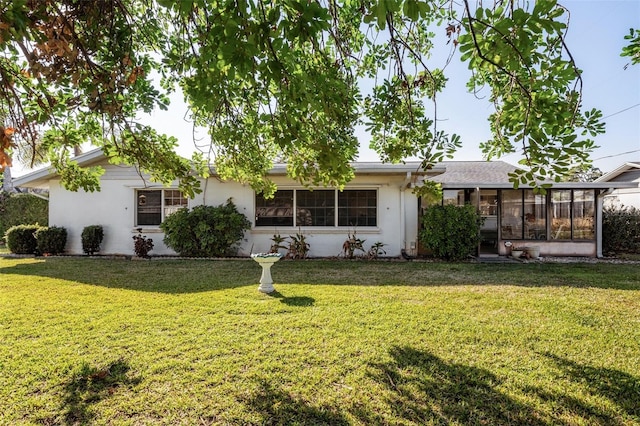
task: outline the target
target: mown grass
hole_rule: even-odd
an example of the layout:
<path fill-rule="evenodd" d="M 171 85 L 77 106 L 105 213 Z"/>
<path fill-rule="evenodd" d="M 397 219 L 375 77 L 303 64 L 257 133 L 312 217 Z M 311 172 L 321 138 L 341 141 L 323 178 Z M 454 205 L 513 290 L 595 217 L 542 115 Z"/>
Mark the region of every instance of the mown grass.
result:
<path fill-rule="evenodd" d="M 0 258 L 0 424 L 313 424 L 344 425 L 351 424 L 628 425 L 640 423 L 640 269 L 639 265 L 586 264 L 472 264 L 324 261 L 282 261 L 272 267 L 277 293 L 267 296 L 256 291 L 261 268 L 252 261 L 160 260 L 142 262 L 80 258 L 23 259 Z"/>

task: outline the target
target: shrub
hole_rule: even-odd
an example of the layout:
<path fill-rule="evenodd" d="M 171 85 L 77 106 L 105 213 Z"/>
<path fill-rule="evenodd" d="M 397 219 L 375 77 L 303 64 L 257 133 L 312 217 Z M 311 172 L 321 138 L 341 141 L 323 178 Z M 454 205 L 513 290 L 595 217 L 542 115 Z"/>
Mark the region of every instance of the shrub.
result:
<path fill-rule="evenodd" d="M 310 245 L 311 244 L 307 243 L 305 235 L 299 232 L 297 234 L 289 236 L 289 242 L 288 251 L 285 257 L 292 259 L 306 259 L 308 255 L 310 249 Z"/>
<path fill-rule="evenodd" d="M 0 236 L 4 236 L 7 230 L 12 227 L 17 225 L 38 223 L 44 226 L 48 225 L 48 201 L 30 194 L 9 194 L 0 192 Z"/>
<path fill-rule="evenodd" d="M 632 207 L 618 206 L 613 207 L 605 207 L 603 210 L 603 253 L 607 255 L 613 255 L 617 253 L 640 253 L 640 209 Z"/>
<path fill-rule="evenodd" d="M 134 244 L 134 251 L 136 256 L 147 259 L 151 258 L 148 253 L 152 250 L 154 246 L 152 238 L 148 238 L 144 235 L 142 235 L 142 228 L 137 228 L 138 234 L 133 236 Z"/>
<path fill-rule="evenodd" d="M 429 207 L 425 212 L 422 221 L 423 228 L 420 232 L 420 238 L 423 245 L 431 250 L 436 257 L 448 260 L 460 260 L 474 254 L 480 240 L 479 232 L 483 219 L 473 206 L 469 205 L 463 206 L 448 205 Z"/>
<path fill-rule="evenodd" d="M 100 245 L 104 237 L 103 227 L 100 225 L 85 226 L 82 232 L 81 237 L 83 252 L 89 255 L 93 255 L 95 253 L 100 251 Z"/>
<path fill-rule="evenodd" d="M 190 210 L 183 208 L 167 217 L 160 227 L 165 233 L 164 241 L 166 245 L 174 250 L 182 256 L 197 257 L 211 257 L 235 254 L 234 247 L 244 235 L 244 231 L 250 227 L 250 223 L 244 215 L 238 212 L 234 203 L 229 199 L 226 204 L 217 206 L 197 206 Z"/>
<path fill-rule="evenodd" d="M 37 243 L 35 233 L 41 228 L 37 223 L 32 225 L 19 225 L 13 226 L 7 230 L 5 238 L 9 249 L 12 253 L 19 254 L 35 254 L 37 249 Z"/>
<path fill-rule="evenodd" d="M 364 245 L 365 240 L 356 237 L 356 231 L 354 230 L 353 234 L 348 232 L 348 238 L 344 241 L 343 246 L 343 253 L 346 258 L 351 259 L 355 258 L 355 251 L 358 250 L 364 253 L 365 252 Z"/>
<path fill-rule="evenodd" d="M 42 227 L 34 233 L 37 244 L 37 251 L 42 254 L 58 254 L 64 252 L 67 239 L 67 230 L 63 227 L 59 227 L 54 226 L 50 227 Z"/>

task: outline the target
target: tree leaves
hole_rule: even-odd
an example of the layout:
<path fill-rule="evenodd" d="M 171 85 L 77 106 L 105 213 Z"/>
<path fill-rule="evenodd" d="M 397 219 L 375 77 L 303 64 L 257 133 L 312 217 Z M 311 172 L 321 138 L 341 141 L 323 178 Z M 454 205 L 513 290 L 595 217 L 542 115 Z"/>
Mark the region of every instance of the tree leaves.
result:
<path fill-rule="evenodd" d="M 193 0 L 189 1 L 101 0 L 93 2 L 33 0 L 15 0 L 0 9 L 0 112 L 6 127 L 16 128 L 16 140 L 44 143 L 68 188 L 96 189 L 98 174 L 93 171 L 83 174 L 65 155 L 73 145 L 89 141 L 102 148 L 112 160 L 133 164 L 165 184 L 178 179 L 183 190 L 190 195 L 199 190 L 194 172 L 208 174 L 205 159 L 211 157 L 221 177 L 245 182 L 268 196 L 276 189 L 266 174 L 275 161 L 286 161 L 289 176 L 306 185 L 344 186 L 354 175 L 350 163 L 356 159 L 358 146 L 353 129 L 363 122 L 371 133 L 371 145 L 385 161 L 398 162 L 409 156 L 421 156 L 425 167 L 452 155 L 461 145 L 459 137 L 438 128 L 437 100 L 447 81 L 445 70 L 429 65 L 436 31 L 442 31 L 474 73 L 469 87 L 489 86 L 495 111 L 489 118 L 494 137 L 480 145 L 488 158 L 521 151 L 527 171 L 513 178 L 514 184 L 536 181 L 535 176 L 559 176 L 587 159 L 594 142 L 588 138 L 603 132 L 600 112 L 581 112 L 581 75 L 564 42 L 564 10 L 553 1 L 498 3 L 491 8 L 470 7 L 469 2 L 418 0 L 331 1 Z M 178 86 L 182 89 L 196 125 L 207 126 L 211 140 L 209 148 L 189 162 L 174 153 L 177 141 L 138 123 L 138 113 L 167 108 L 168 96 Z M 12 148 L 0 150 L 6 165 Z M 150 76 L 162 75 L 160 87 Z M 631 47 L 637 44 L 630 34 Z"/>

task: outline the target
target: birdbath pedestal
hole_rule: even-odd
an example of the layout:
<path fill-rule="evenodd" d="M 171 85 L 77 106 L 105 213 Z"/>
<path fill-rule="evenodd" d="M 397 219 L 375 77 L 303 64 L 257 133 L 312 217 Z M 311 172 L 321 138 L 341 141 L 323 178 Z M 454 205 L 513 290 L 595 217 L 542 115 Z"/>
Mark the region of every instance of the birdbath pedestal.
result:
<path fill-rule="evenodd" d="M 282 255 L 278 253 L 259 253 L 257 254 L 251 254 L 252 259 L 258 263 L 262 268 L 262 272 L 260 280 L 260 284 L 258 288 L 259 291 L 265 293 L 270 293 L 275 291 L 275 288 L 273 286 L 273 280 L 271 274 L 271 266 L 280 259 Z"/>

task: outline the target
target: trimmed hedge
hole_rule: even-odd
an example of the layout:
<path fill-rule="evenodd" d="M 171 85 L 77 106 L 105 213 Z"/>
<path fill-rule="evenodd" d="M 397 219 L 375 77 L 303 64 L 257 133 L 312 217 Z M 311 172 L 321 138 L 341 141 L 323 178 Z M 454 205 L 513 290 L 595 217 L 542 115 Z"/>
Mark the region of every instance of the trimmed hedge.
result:
<path fill-rule="evenodd" d="M 92 255 L 95 253 L 100 251 L 100 245 L 104 237 L 104 231 L 102 225 L 91 225 L 83 228 L 82 232 L 81 237 L 83 252 L 88 255 Z"/>
<path fill-rule="evenodd" d="M 67 237 L 67 230 L 63 227 L 59 227 L 53 226 L 51 227 L 42 227 L 35 232 L 35 237 L 37 244 L 38 253 L 43 254 L 51 254 L 53 255 L 63 253 L 66 245 Z"/>
<path fill-rule="evenodd" d="M 614 207 L 605 207 L 603 210 L 603 253 L 606 255 L 614 255 L 620 253 L 640 253 L 640 209 L 632 207 L 618 206 Z"/>
<path fill-rule="evenodd" d="M 419 236 L 423 245 L 431 250 L 436 257 L 448 260 L 462 260 L 475 253 L 480 241 L 479 231 L 484 220 L 472 205 L 461 206 L 451 205 L 441 206 L 437 205 L 427 208 L 422 220 L 423 228 L 420 232 Z"/>
<path fill-rule="evenodd" d="M 9 194 L 0 192 L 0 237 L 4 236 L 7 230 L 13 226 L 27 224 L 40 224 L 43 226 L 48 226 L 48 201 L 30 194 Z"/>
<path fill-rule="evenodd" d="M 31 225 L 19 225 L 9 228 L 6 233 L 6 239 L 7 245 L 10 251 L 15 254 L 35 254 L 37 251 L 37 242 L 35 234 L 41 227 L 36 224 Z"/>

